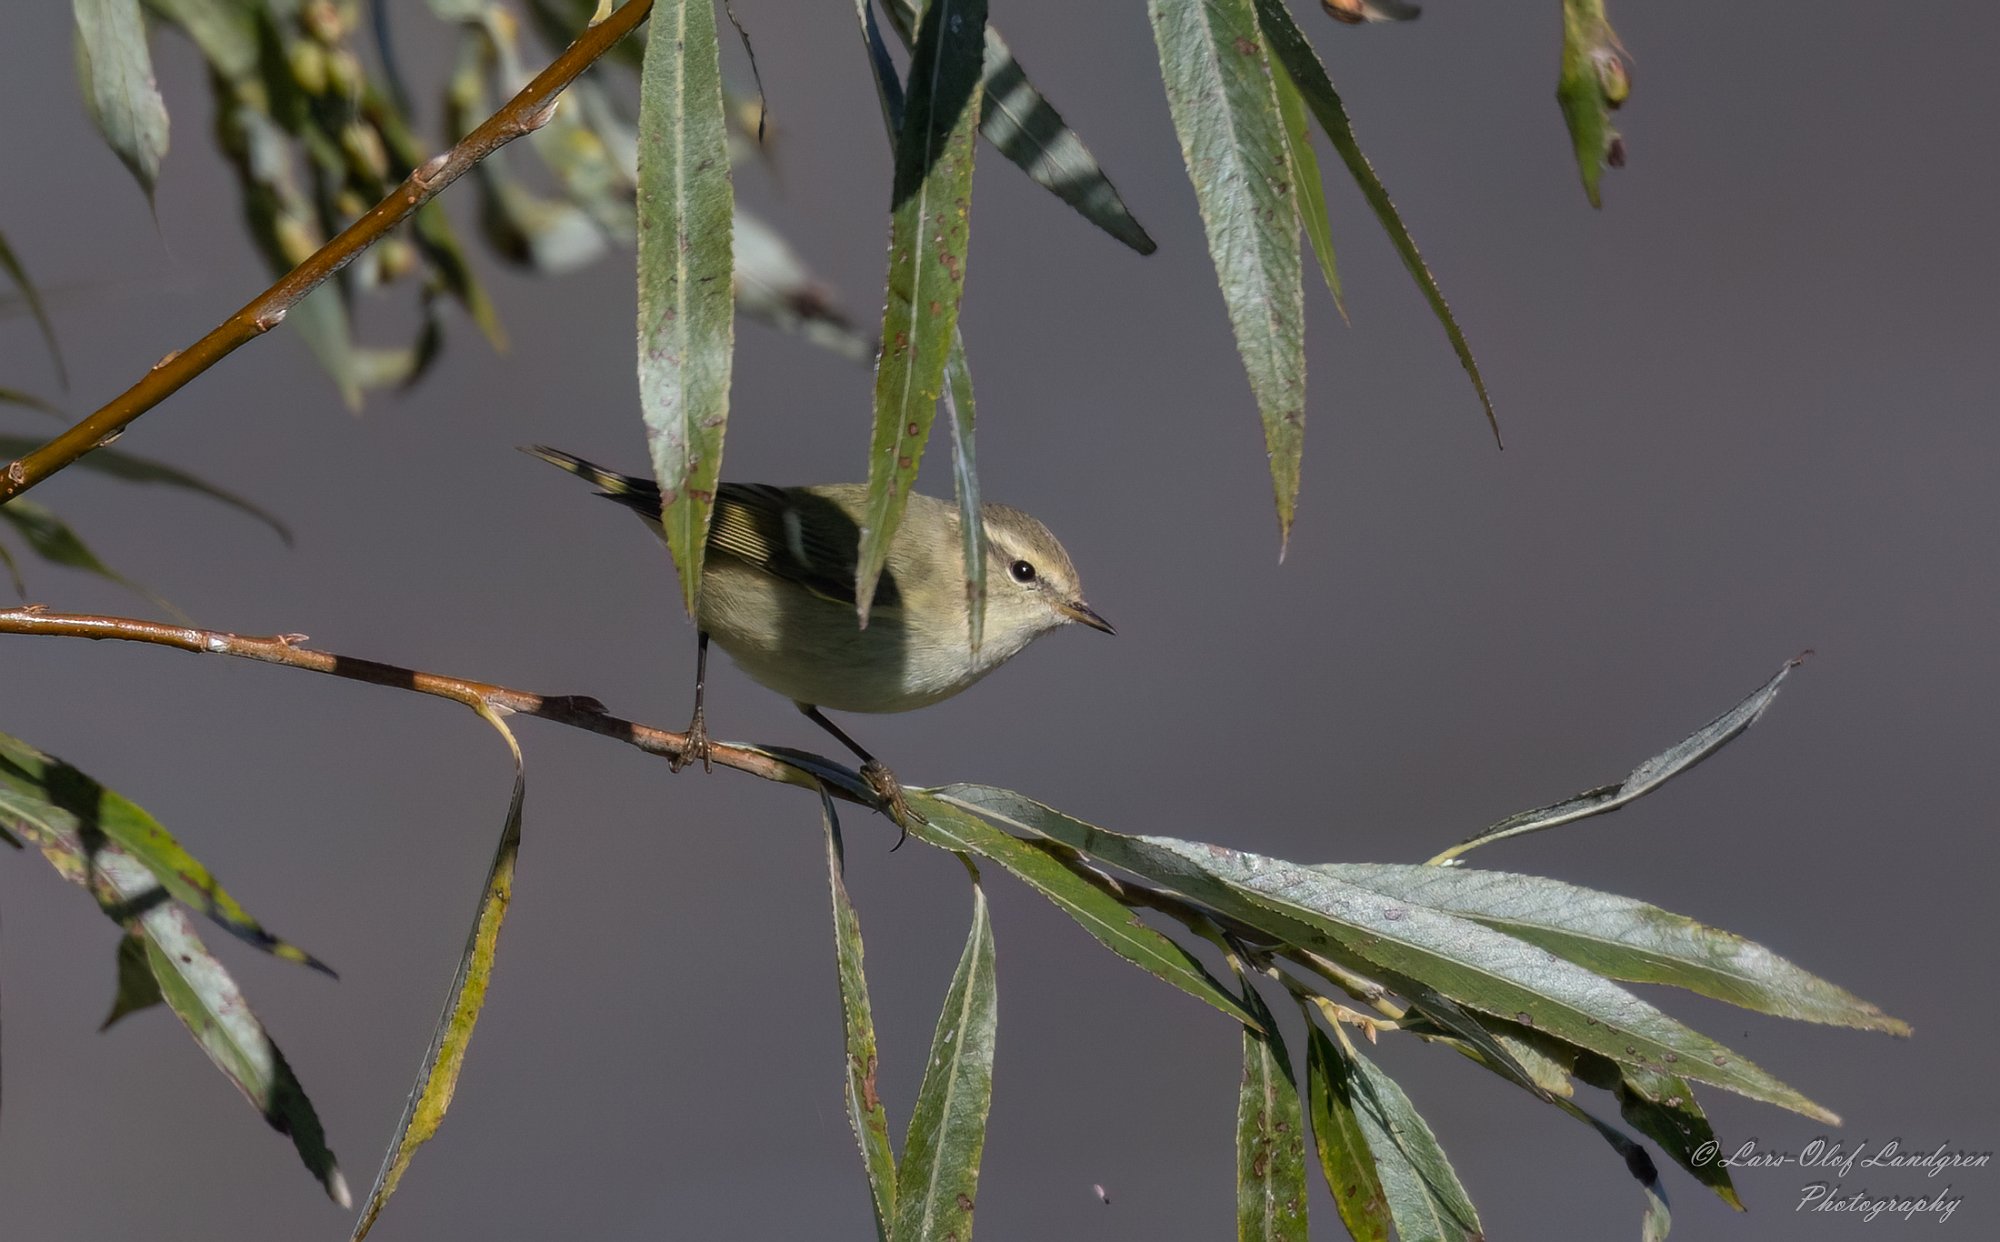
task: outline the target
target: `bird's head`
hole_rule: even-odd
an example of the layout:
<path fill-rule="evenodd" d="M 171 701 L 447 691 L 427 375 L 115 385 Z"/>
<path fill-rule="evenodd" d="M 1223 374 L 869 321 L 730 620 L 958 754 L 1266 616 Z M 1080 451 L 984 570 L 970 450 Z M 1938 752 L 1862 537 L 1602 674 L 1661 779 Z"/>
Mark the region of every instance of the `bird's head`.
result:
<path fill-rule="evenodd" d="M 1075 565 L 1059 541 L 1043 523 L 1025 512 L 1000 504 L 985 504 L 983 510 L 988 546 L 987 600 L 989 632 L 1017 627 L 1035 634 L 1077 622 L 1111 635 L 1116 630 L 1085 602 Z"/>

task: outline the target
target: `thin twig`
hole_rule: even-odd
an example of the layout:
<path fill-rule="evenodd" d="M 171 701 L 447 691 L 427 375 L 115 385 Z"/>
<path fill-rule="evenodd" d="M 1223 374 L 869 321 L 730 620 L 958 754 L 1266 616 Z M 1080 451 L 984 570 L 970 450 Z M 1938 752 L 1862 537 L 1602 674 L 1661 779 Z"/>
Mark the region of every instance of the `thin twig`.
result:
<path fill-rule="evenodd" d="M 648 16 L 653 0 L 629 0 L 604 20 L 589 27 L 522 90 L 450 150 L 423 163 L 377 205 L 193 345 L 169 354 L 122 394 L 45 445 L 0 470 L 0 504 L 19 495 L 117 435 L 124 428 L 239 347 L 281 323 L 292 307 L 476 164 L 506 144 L 547 124 L 562 90 Z"/>
<path fill-rule="evenodd" d="M 306 635 L 253 636 L 111 616 L 55 613 L 33 605 L 0 611 L 0 633 L 128 641 L 157 645 L 191 652 L 234 656 L 444 698 L 467 706 L 535 717 L 620 740 L 650 754 L 677 759 L 685 746 L 685 734 L 625 720 L 610 714 L 598 701 L 587 696 L 551 696 L 306 648 Z M 877 804 L 857 774 L 821 756 L 717 742 L 711 752 L 714 763 L 780 783 L 827 791 L 846 800 L 873 807 Z"/>

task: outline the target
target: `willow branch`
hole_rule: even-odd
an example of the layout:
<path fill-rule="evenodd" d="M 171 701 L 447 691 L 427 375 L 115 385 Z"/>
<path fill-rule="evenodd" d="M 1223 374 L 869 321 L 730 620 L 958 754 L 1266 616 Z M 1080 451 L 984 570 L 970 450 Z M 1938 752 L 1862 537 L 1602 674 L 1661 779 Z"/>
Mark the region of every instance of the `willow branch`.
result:
<path fill-rule="evenodd" d="M 678 760 L 685 750 L 687 735 L 615 717 L 598 701 L 587 696 L 552 696 L 306 648 L 306 635 L 250 636 L 120 617 L 49 612 L 38 605 L 0 610 L 0 633 L 139 642 L 197 653 L 233 656 L 443 698 L 471 707 L 534 717 L 620 740 L 650 754 Z M 775 782 L 828 791 L 843 799 L 879 809 L 878 801 L 856 773 L 820 756 L 714 741 L 710 753 L 711 762 Z"/>
<path fill-rule="evenodd" d="M 522 90 L 451 149 L 423 163 L 377 205 L 193 345 L 169 354 L 122 394 L 40 448 L 10 463 L 0 475 L 0 504 L 19 495 L 104 443 L 232 352 L 281 323 L 291 308 L 476 164 L 506 144 L 545 125 L 566 86 L 647 17 L 653 0 L 631 0 L 584 32 Z"/>

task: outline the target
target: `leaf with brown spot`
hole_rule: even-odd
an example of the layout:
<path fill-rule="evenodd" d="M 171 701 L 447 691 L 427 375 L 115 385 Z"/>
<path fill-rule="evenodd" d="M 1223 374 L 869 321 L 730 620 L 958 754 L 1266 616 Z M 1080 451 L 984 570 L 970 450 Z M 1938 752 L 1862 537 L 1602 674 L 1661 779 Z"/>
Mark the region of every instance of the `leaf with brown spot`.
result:
<path fill-rule="evenodd" d="M 857 614 L 865 626 L 879 577 L 919 469 L 942 389 L 962 299 L 986 9 L 985 0 L 933 0 L 924 11 L 915 42 L 896 147 L 890 242 L 882 338 L 899 344 L 878 359 L 867 491 L 856 577 Z"/>
<path fill-rule="evenodd" d="M 684 605 L 691 615 L 696 608 L 724 445 L 733 352 L 733 201 L 713 4 L 703 0 L 663 0 L 653 11 L 640 88 L 638 190 L 638 364 L 641 401 L 653 466 L 663 497 L 662 526 L 679 574 Z"/>
<path fill-rule="evenodd" d="M 1190 181 L 1196 194 L 1215 271 L 1264 430 L 1283 549 L 1293 523 L 1300 478 L 1306 380 L 1303 332 L 1303 276 L 1294 172 L 1278 98 L 1250 0 L 1148 0 L 1168 102 Z"/>
<path fill-rule="evenodd" d="M 1304 1242 L 1308 1235 L 1303 1150 L 1299 1137 L 1303 1121 L 1296 1082 L 1277 1024 L 1247 976 L 1239 969 L 1237 976 L 1244 1005 L 1257 1019 L 1262 1030 L 1243 1027 L 1243 1071 L 1239 1089 L 1236 1138 L 1237 1154 L 1237 1217 L 1239 1242 Z"/>
<path fill-rule="evenodd" d="M 987 903 L 974 871 L 974 917 L 965 948 L 946 995 L 906 1137 L 898 1178 L 896 1212 L 890 1236 L 894 1242 L 926 1242 L 946 1238 L 969 1238 L 991 1094 L 997 1010 L 994 945 Z"/>
<path fill-rule="evenodd" d="M 887 1115 L 877 1088 L 878 1052 L 863 964 L 863 947 L 858 920 L 843 881 L 844 864 L 837 817 L 832 800 L 822 788 L 823 825 L 827 840 L 827 861 L 833 913 L 837 970 L 846 1048 L 846 1111 L 862 1155 L 863 1169 L 869 1185 L 878 1238 L 887 1239 L 896 1210 L 897 1174 Z"/>

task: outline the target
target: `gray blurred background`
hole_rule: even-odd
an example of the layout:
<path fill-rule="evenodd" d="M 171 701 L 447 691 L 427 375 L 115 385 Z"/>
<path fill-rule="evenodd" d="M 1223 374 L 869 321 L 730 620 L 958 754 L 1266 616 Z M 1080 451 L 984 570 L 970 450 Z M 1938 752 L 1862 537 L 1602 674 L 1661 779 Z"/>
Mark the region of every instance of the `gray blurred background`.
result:
<path fill-rule="evenodd" d="M 993 15 L 1162 246 L 1141 260 L 982 150 L 966 313 L 986 495 L 1031 509 L 1061 533 L 1118 636 L 1056 635 L 968 694 L 919 715 L 845 721 L 910 783 L 984 780 L 1121 829 L 1207 839 L 1304 860 L 1417 860 L 1499 816 L 1611 779 L 1729 705 L 1804 647 L 1818 651 L 1756 730 L 1698 773 L 1611 819 L 1494 848 L 1477 861 L 1633 894 L 1751 936 L 1915 1023 L 1914 1041 L 1784 1023 L 1669 994 L 1659 1000 L 1845 1116 L 1845 1140 L 1995 1148 L 1993 865 L 2000 352 L 1995 350 L 1996 16 L 1975 4 L 1616 5 L 1636 84 L 1603 213 L 1585 205 L 1553 98 L 1559 6 L 1435 4 L 1413 26 L 1344 30 L 1299 7 L 1488 373 L 1509 446 L 1497 454 L 1450 349 L 1357 197 L 1325 155 L 1352 327 L 1309 286 L 1309 438 L 1299 522 L 1281 566 L 1261 440 L 1163 100 L 1143 6 L 1007 1 Z M 530 792 L 515 904 L 457 1103 L 374 1235 L 393 1239 L 862 1238 L 872 1227 L 846 1118 L 821 838 L 811 798 L 732 773 L 683 773 L 605 740 L 525 720 Z M 217 629 L 309 632 L 315 647 L 605 702 L 668 728 L 684 722 L 694 646 L 663 553 L 635 522 L 512 447 L 539 440 L 641 471 L 629 257 L 553 282 L 482 264 L 514 343 L 496 357 L 461 318 L 432 377 L 351 417 L 289 331 L 252 344 L 138 423 L 122 442 L 270 504 L 297 528 L 295 549 L 210 502 L 70 472 L 39 490 L 109 559 Z M 506 754 L 478 720 L 438 700 L 161 649 L 13 638 L 0 643 L 0 723 L 146 805 L 269 925 L 337 966 L 339 983 L 219 945 L 314 1099 L 358 1196 L 367 1188 L 435 1019 L 507 799 Z M 350 1225 L 161 1009 L 94 1036 L 111 996 L 114 928 L 31 855 L 0 859 L 5 1111 L 0 1118 L 0 1234 L 11 1239 L 335 1238 Z M 1035 894 L 993 877 L 1002 1031 L 978 1222 L 981 1238 L 1218 1239 L 1232 1231 L 1237 1031 L 1222 1017 L 1113 958 Z M 84 413 L 265 285 L 212 142 L 200 66 L 178 37 L 155 45 L 175 129 L 154 218 L 84 118 L 71 72 L 67 4 L 0 8 L 1 226 L 51 296 Z M 781 137 L 777 173 L 744 171 L 739 188 L 867 318 L 878 312 L 889 166 L 850 5 L 741 0 Z M 1380 1055 L 1431 1119 L 1496 1237 L 1635 1237 L 1641 1196 L 1600 1139 L 1444 1051 L 1395 1042 Z M 892 1114 L 900 1132 L 970 908 L 959 865 L 856 811 L 846 825 Z M 726 474 L 781 483 L 864 476 L 868 370 L 747 324 L 741 331 Z M 1801 1171 L 1742 1171 L 1743 1217 L 1670 1169 L 1678 1238 L 1763 1239 L 1927 1234 L 1936 1223 L 1798 1214 Z M 823 748 L 790 706 L 722 663 L 711 681 L 711 725 L 721 736 Z M 1993 1236 L 2000 1182 L 1992 1170 L 1854 1172 L 1846 1191 L 1959 1196 L 1958 1236 Z M 1723 1138 L 1795 1151 L 1824 1127 L 1714 1090 L 1704 1096 Z M 147 613 L 144 600 L 35 562 L 29 597 L 66 610 Z M 0 374 L 11 388 L 56 387 L 31 322 L 0 321 Z M 435 84 L 448 45 L 423 9 L 396 13 L 413 82 Z M 399 340 L 409 316 L 395 297 L 369 303 L 363 333 Z M 926 490 L 950 494 L 941 450 Z"/>

